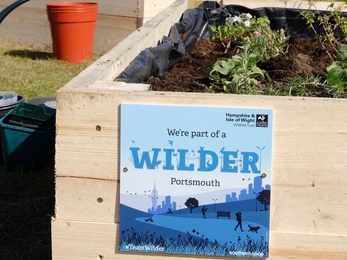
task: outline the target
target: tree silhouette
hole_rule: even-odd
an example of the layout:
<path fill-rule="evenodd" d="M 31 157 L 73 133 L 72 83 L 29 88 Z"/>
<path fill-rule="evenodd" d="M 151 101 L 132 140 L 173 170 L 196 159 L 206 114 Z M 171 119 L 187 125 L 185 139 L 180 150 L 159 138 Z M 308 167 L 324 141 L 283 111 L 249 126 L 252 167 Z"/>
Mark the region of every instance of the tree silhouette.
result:
<path fill-rule="evenodd" d="M 266 206 L 270 205 L 270 190 L 264 190 L 262 191 L 258 194 L 257 199 L 260 203 L 264 205 L 264 211 L 267 211 L 268 209 L 268 207 Z"/>
<path fill-rule="evenodd" d="M 188 198 L 186 202 L 184 204 L 186 207 L 190 209 L 190 213 L 192 214 L 192 210 L 197 207 L 199 207 L 199 203 L 197 199 L 195 198 Z"/>

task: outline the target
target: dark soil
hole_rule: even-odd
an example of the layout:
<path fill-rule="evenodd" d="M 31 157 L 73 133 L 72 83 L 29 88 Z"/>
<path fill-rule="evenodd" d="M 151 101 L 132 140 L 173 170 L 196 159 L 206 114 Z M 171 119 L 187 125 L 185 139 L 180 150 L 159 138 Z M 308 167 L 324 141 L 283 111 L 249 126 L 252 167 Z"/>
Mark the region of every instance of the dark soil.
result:
<path fill-rule="evenodd" d="M 269 94 L 268 89 L 272 86 L 278 88 L 283 95 L 288 95 L 289 91 L 288 81 L 294 77 L 300 76 L 305 78 L 319 76 L 321 77 L 321 82 L 326 81 L 326 69 L 333 61 L 330 57 L 327 52 L 319 41 L 307 39 L 295 36 L 291 36 L 289 40 L 289 44 L 285 55 L 281 55 L 257 66 L 263 69 L 270 75 L 272 82 L 262 81 L 257 87 L 257 93 L 262 94 Z M 216 92 L 210 88 L 211 83 L 206 74 L 207 69 L 212 66 L 218 58 L 225 57 L 230 57 L 233 53 L 224 54 L 224 47 L 218 42 L 209 41 L 205 40 L 198 41 L 192 53 L 186 54 L 182 62 L 178 63 L 170 70 L 164 73 L 162 77 L 157 77 L 151 76 L 145 81 L 152 85 L 152 90 L 157 91 L 188 92 Z M 309 93 L 301 94 L 291 91 L 291 95 L 301 95 L 323 97 L 330 97 L 331 95 L 323 88 L 311 88 Z M 330 53 L 335 53 L 331 49 Z"/>

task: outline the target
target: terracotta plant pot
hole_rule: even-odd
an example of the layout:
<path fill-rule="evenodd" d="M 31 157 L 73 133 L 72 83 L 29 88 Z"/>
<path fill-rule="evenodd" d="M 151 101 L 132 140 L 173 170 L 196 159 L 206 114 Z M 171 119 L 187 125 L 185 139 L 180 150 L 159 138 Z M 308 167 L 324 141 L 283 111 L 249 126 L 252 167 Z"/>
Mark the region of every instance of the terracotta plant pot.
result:
<path fill-rule="evenodd" d="M 92 59 L 94 38 L 95 23 L 97 18 L 98 7 L 98 3 L 80 2 L 51 2 L 47 4 L 47 12 L 50 23 L 54 56 L 58 59 L 67 61 L 73 63 L 79 63 L 83 61 Z"/>

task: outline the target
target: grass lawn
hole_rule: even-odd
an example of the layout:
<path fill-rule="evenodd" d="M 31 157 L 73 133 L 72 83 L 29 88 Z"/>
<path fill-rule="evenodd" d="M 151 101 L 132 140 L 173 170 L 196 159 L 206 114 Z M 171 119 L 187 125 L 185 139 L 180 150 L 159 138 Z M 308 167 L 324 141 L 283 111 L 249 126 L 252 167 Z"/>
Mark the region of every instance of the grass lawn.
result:
<path fill-rule="evenodd" d="M 74 64 L 54 59 L 52 52 L 47 51 L 33 46 L 25 46 L 8 42 L 0 42 L 0 91 L 13 91 L 20 95 L 24 96 L 26 100 L 38 97 L 54 97 L 58 89 L 63 86 L 89 65 L 93 62 L 90 61 L 79 64 Z"/>

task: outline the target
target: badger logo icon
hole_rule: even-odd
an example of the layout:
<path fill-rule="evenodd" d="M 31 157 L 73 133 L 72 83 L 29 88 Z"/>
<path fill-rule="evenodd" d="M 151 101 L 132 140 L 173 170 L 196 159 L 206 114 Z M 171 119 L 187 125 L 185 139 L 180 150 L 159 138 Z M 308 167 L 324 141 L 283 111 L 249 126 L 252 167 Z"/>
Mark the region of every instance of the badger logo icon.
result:
<path fill-rule="evenodd" d="M 268 127 L 268 115 L 266 114 L 257 114 L 256 117 L 256 127 Z"/>

